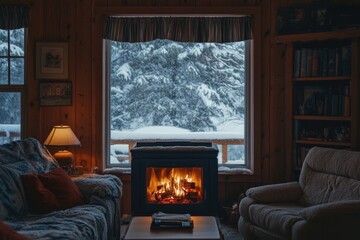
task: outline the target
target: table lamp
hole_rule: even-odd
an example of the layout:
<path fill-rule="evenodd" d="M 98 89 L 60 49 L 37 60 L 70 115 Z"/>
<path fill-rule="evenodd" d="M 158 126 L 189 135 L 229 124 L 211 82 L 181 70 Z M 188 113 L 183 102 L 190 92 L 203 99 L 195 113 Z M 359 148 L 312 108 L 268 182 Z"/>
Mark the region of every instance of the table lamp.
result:
<path fill-rule="evenodd" d="M 82 145 L 70 127 L 65 125 L 61 125 L 59 126 L 54 126 L 52 130 L 46 140 L 45 139 L 44 145 L 51 146 L 63 147 L 68 146 L 78 146 Z M 58 162 L 60 166 L 66 169 L 69 169 L 73 163 L 74 159 L 73 154 L 70 152 L 66 150 L 60 150 L 53 155 L 54 157 Z"/>

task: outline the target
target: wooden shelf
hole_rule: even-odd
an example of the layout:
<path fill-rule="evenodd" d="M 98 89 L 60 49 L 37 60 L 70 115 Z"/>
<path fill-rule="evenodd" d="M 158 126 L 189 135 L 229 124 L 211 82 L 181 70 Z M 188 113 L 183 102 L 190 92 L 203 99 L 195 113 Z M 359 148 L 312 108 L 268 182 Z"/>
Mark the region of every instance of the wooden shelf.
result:
<path fill-rule="evenodd" d="M 294 118 L 296 120 L 310 120 L 327 121 L 351 121 L 351 117 L 349 116 L 317 116 L 299 115 L 295 115 Z"/>
<path fill-rule="evenodd" d="M 336 76 L 332 77 L 297 77 L 293 79 L 293 80 L 297 82 L 306 81 L 350 81 L 351 79 L 351 77 L 349 76 Z"/>
<path fill-rule="evenodd" d="M 279 35 L 275 37 L 276 42 L 279 43 L 303 42 L 313 41 L 317 41 L 333 39 L 343 39 L 355 37 L 359 37 L 360 35 L 360 29 L 344 29 L 346 30 L 342 30 L 327 32 L 320 32 L 308 33 L 304 33 L 285 35 Z"/>
<path fill-rule="evenodd" d="M 296 145 L 297 144 L 312 145 L 333 146 L 346 147 L 351 147 L 351 143 L 347 142 L 328 141 L 324 141 L 308 140 L 295 140 Z"/>

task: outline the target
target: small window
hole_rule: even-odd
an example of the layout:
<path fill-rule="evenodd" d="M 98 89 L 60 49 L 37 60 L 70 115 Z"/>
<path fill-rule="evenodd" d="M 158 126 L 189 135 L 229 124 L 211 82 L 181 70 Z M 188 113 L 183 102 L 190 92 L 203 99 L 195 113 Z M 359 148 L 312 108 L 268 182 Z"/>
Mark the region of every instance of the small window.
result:
<path fill-rule="evenodd" d="M 15 140 L 21 139 L 21 130 L 23 102 L 25 77 L 24 73 L 25 65 L 25 28 L 19 28 L 21 29 L 7 30 L 0 29 L 0 142 L 1 144 Z"/>

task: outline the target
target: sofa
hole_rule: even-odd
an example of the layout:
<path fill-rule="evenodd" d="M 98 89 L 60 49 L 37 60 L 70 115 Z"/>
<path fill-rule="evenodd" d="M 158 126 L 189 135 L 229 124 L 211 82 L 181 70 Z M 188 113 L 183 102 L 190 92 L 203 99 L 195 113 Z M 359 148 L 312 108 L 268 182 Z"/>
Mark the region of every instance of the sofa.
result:
<path fill-rule="evenodd" d="M 270 240 L 274 239 L 311 240 L 335 240 L 342 239 L 351 240 L 360 239 L 360 152 L 319 147 L 313 147 L 308 153 L 304 161 L 300 174 L 299 181 L 267 185 L 251 188 L 246 191 L 246 197 L 241 200 L 239 209 L 240 217 L 238 224 L 239 230 L 245 239 L 263 239 Z"/>
<path fill-rule="evenodd" d="M 11 231 L 15 232 L 19 235 L 19 239 L 35 239 L 40 240 L 44 239 L 89 240 L 93 239 L 100 240 L 120 239 L 120 207 L 119 203 L 122 193 L 122 183 L 118 177 L 111 175 L 104 175 L 90 174 L 78 177 L 72 178 L 62 169 L 43 145 L 33 137 L 0 145 L 0 220 L 1 226 L 9 227 Z M 10 237 L 6 238 L 0 227 L 0 239 L 17 239 Z M 36 186 L 36 191 L 29 187 Z M 67 194 L 68 188 L 71 194 Z"/>

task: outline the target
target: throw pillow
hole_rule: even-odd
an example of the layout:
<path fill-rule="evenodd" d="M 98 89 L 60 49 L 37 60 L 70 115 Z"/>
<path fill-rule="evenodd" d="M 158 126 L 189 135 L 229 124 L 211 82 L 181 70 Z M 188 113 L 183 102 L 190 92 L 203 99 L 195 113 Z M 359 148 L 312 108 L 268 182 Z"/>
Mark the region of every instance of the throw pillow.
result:
<path fill-rule="evenodd" d="M 44 174 L 39 174 L 38 176 L 40 180 L 48 190 L 50 190 L 56 197 L 60 205 L 60 209 L 65 209 L 70 208 L 74 206 L 84 204 L 84 199 L 78 188 L 74 182 L 65 171 L 61 168 L 57 168 L 51 172 Z"/>
<path fill-rule="evenodd" d="M 48 190 L 40 180 L 37 174 L 27 174 L 21 176 L 21 178 L 26 196 L 29 206 L 30 212 L 36 213 L 40 213 L 45 214 L 60 209 L 60 205 L 55 195 L 49 190 Z"/>
<path fill-rule="evenodd" d="M 31 239 L 20 234 L 13 229 L 9 226 L 1 221 L 0 222 L 0 239 L 3 240 L 29 240 Z"/>
<path fill-rule="evenodd" d="M 40 174 L 26 174 L 21 176 L 21 178 L 24 188 L 28 203 L 30 207 L 30 211 L 34 213 L 48 213 L 53 211 L 65 209 L 80 205 L 85 203 L 84 199 L 78 188 L 66 172 L 61 168 L 57 168 L 52 171 L 48 173 Z"/>

